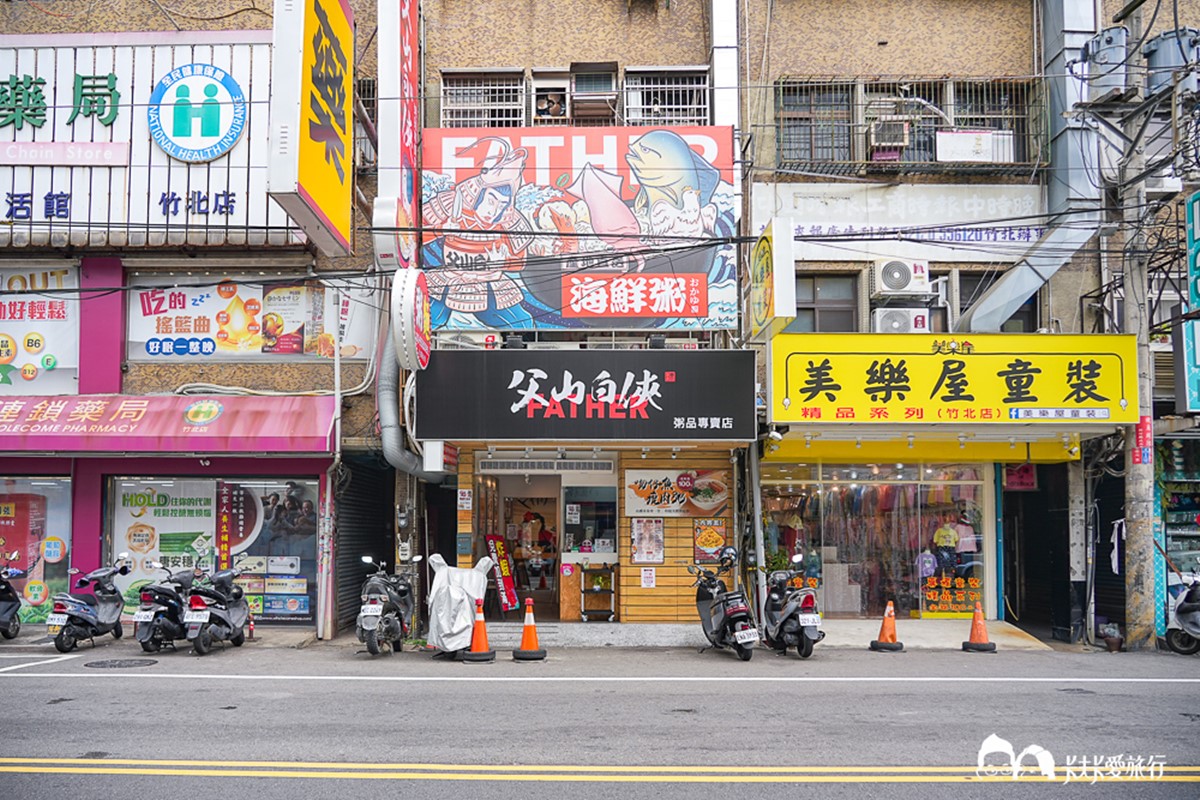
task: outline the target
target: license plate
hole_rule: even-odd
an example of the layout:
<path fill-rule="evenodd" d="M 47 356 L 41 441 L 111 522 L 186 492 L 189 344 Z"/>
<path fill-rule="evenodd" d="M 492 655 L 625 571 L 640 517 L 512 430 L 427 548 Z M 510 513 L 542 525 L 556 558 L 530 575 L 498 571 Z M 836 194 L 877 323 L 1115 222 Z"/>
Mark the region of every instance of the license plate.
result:
<path fill-rule="evenodd" d="M 751 628 L 746 630 L 735 631 L 734 636 L 736 642 L 740 644 L 744 644 L 756 642 L 759 640 L 759 632 L 755 629 Z"/>
<path fill-rule="evenodd" d="M 821 617 L 817 614 L 801 614 L 796 616 L 798 624 L 803 627 L 815 626 L 819 627 L 821 624 Z"/>
<path fill-rule="evenodd" d="M 189 611 L 185 613 L 184 619 L 184 623 L 206 623 L 209 619 L 210 611 Z"/>
<path fill-rule="evenodd" d="M 361 614 L 364 616 L 381 616 L 383 612 L 383 606 L 378 604 L 373 605 L 365 605 L 361 607 Z"/>
<path fill-rule="evenodd" d="M 152 610 L 140 610 L 133 615 L 133 622 L 149 622 L 153 620 L 155 612 Z"/>
<path fill-rule="evenodd" d="M 52 614 L 47 617 L 47 625 L 59 627 L 66 624 L 68 620 L 68 616 L 65 614 Z"/>

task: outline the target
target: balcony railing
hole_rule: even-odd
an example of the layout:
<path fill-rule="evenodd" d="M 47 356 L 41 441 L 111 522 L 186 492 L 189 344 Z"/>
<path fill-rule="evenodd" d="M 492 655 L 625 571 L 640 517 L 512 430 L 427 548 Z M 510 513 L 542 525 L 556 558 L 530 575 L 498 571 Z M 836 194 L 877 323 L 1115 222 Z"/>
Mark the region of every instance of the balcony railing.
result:
<path fill-rule="evenodd" d="M 1040 81 L 1025 79 L 915 80 L 805 79 L 786 78 L 774 84 L 774 136 L 777 168 L 783 172 L 846 174 L 869 172 L 937 173 L 942 172 L 1025 173 L 1047 164 L 1048 141 L 1043 90 Z"/>

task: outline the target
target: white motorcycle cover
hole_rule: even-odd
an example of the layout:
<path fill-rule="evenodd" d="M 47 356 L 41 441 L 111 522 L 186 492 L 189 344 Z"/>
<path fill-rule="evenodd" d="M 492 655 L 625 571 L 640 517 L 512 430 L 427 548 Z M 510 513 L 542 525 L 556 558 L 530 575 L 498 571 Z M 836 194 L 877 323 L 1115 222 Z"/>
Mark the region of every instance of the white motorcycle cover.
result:
<path fill-rule="evenodd" d="M 450 652 L 467 649 L 471 643 L 476 601 L 483 599 L 487 588 L 488 575 L 495 564 L 490 557 L 484 557 L 471 568 L 450 567 L 442 556 L 436 554 L 429 557 L 429 563 L 435 574 L 428 600 L 429 612 L 429 622 L 428 643 L 441 650 Z"/>

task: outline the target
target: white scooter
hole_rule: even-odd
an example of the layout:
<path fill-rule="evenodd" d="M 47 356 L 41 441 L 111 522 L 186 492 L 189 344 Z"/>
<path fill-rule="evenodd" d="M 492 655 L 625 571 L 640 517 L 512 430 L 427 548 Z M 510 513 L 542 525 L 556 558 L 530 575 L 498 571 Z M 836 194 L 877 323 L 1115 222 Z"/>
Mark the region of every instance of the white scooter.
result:
<path fill-rule="evenodd" d="M 1165 637 L 1167 645 L 1172 651 L 1184 655 L 1193 655 L 1200 652 L 1200 577 L 1179 575 L 1180 581 L 1186 587 L 1178 596 L 1172 609 Z"/>

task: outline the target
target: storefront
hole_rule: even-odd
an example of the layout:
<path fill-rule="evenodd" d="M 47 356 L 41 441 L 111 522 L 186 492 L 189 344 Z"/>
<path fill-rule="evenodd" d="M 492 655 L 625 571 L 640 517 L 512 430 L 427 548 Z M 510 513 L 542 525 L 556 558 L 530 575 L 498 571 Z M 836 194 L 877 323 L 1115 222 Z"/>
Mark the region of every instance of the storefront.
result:
<path fill-rule="evenodd" d="M 333 400 L 325 397 L 285 398 L 86 395 L 74 397 L 25 396 L 0 401 L 0 449 L 12 455 L 1 458 L 0 529 L 6 552 L 18 551 L 16 564 L 30 573 L 17 584 L 28 604 L 21 613 L 25 622 L 37 624 L 47 616 L 49 596 L 67 588 L 69 567 L 89 571 L 126 551 L 134 558 L 134 571 L 117 583 L 126 593 L 126 612 L 135 611 L 140 587 L 161 574 L 149 565 L 154 560 L 174 569 L 198 565 L 206 569 L 237 565 L 255 617 L 264 622 L 315 624 L 320 581 L 318 531 L 328 503 L 325 473 L 330 464 Z"/>
<path fill-rule="evenodd" d="M 686 565 L 707 561 L 721 544 L 733 543 L 739 513 L 733 456 L 754 437 L 753 354 L 746 351 L 501 350 L 488 352 L 439 351 L 416 380 L 416 436 L 423 440 L 452 440 L 458 445 L 457 563 L 463 567 L 488 554 L 497 562 L 498 608 L 515 612 L 527 597 L 533 598 L 540 618 L 635 621 L 693 621 L 696 615 Z"/>
<path fill-rule="evenodd" d="M 806 582 L 819 588 L 825 614 L 878 617 L 890 599 L 899 613 L 915 617 L 970 616 L 976 602 L 994 619 L 1004 606 L 999 554 L 1003 551 L 1000 498 L 1005 464 L 1059 463 L 1079 459 L 1081 437 L 1109 433 L 1136 418 L 1133 346 L 1128 336 L 1030 336 L 1010 334 L 937 337 L 928 335 L 783 335 L 774 336 L 769 345 L 769 420 L 778 437 L 766 440 L 762 468 L 762 519 L 768 564 L 781 564 L 797 553 L 803 556 Z"/>

